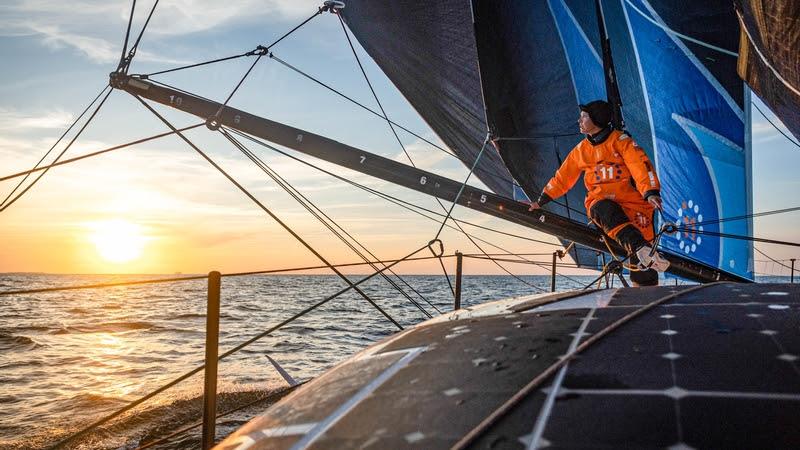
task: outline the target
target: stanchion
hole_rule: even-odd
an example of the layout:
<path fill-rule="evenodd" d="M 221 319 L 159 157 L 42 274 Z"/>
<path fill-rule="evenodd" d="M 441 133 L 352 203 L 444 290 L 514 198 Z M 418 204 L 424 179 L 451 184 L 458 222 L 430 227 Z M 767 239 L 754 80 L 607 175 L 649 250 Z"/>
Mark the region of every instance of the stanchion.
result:
<path fill-rule="evenodd" d="M 208 295 L 206 329 L 205 372 L 203 402 L 203 414 L 202 437 L 201 445 L 204 450 L 213 447 L 215 438 L 215 426 L 217 391 L 218 352 L 220 306 L 221 273 L 213 270 L 208 276 Z"/>
<path fill-rule="evenodd" d="M 553 252 L 552 256 L 551 279 L 551 292 L 556 292 L 556 281 L 557 263 L 557 259 L 560 255 L 561 251 Z"/>
<path fill-rule="evenodd" d="M 793 258 L 789 261 L 791 261 L 790 284 L 791 283 L 793 283 L 794 275 L 795 260 L 797 259 Z"/>
<path fill-rule="evenodd" d="M 461 308 L 462 279 L 463 254 L 456 250 L 456 276 L 455 285 L 454 306 L 454 310 L 457 310 Z"/>

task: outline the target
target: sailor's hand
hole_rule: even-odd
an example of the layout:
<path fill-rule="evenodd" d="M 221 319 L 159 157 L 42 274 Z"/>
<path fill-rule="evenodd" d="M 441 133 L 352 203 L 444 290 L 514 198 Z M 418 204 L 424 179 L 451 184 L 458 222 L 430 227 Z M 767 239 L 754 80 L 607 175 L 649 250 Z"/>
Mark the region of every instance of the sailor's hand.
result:
<path fill-rule="evenodd" d="M 541 207 L 538 202 L 534 202 L 530 204 L 528 211 L 533 211 L 541 208 Z"/>
<path fill-rule="evenodd" d="M 662 200 L 660 196 L 656 195 L 652 195 L 647 198 L 648 202 L 658 210 L 662 210 Z"/>

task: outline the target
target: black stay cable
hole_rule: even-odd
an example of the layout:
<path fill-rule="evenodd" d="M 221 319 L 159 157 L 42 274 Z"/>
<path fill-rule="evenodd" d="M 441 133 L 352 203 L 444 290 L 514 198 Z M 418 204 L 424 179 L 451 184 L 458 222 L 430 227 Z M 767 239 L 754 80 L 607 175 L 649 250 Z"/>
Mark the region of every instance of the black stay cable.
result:
<path fill-rule="evenodd" d="M 787 213 L 791 212 L 800 211 L 800 206 L 795 206 L 797 207 L 792 207 L 781 209 L 766 211 L 744 215 L 730 217 L 713 220 L 703 221 L 694 223 L 693 226 L 707 225 L 721 223 L 731 221 L 735 221 L 766 216 Z"/>
<path fill-rule="evenodd" d="M 422 207 L 358 183 L 283 151 L 261 140 L 235 129 L 227 128 L 225 129 L 248 140 L 317 170 L 339 180 L 377 196 L 417 214 L 439 223 L 439 220 L 420 211 L 421 210 L 444 218 L 443 214 Z M 526 260 L 526 259 L 492 243 L 467 233 L 460 225 L 462 223 L 479 228 L 531 241 L 560 247 L 562 245 L 508 233 L 454 218 L 453 221 L 458 228 L 448 225 L 446 227 L 462 232 L 484 255 L 488 255 L 475 241 L 480 241 L 508 254 Z M 494 260 L 494 264 L 498 266 L 508 274 L 522 283 L 537 289 L 544 290 L 518 277 Z M 567 276 L 563 274 L 563 277 L 579 285 L 583 284 Z M 547 265 L 540 265 L 540 267 L 548 269 Z"/>
<path fill-rule="evenodd" d="M 420 210 L 441 217 L 445 216 L 444 214 L 415 204 L 382 192 L 356 182 L 311 163 L 279 149 L 238 130 L 225 127 L 226 130 L 236 134 L 259 145 L 270 149 L 280 154 L 323 173 L 381 198 L 438 223 L 439 219 L 426 215 Z M 561 247 L 561 244 L 554 243 L 525 236 L 515 234 L 495 229 L 460 219 L 452 218 L 455 223 L 465 224 L 473 227 L 519 239 L 547 245 Z M 454 226 L 447 225 L 450 229 L 457 230 Z M 482 240 L 480 240 L 485 243 L 489 243 Z"/>
<path fill-rule="evenodd" d="M 171 123 L 154 109 L 146 102 L 138 96 L 134 97 L 166 125 L 232 183 L 283 228 L 308 250 L 318 258 L 322 262 L 328 266 L 331 270 L 397 327 L 402 330 L 402 326 L 370 298 L 362 290 L 358 288 L 341 272 L 335 267 L 323 256 L 285 223 L 243 186 L 223 169 L 182 133 L 177 130 Z"/>
<path fill-rule="evenodd" d="M 86 121 L 65 147 L 54 159 L 50 166 L 44 169 L 37 177 L 20 192 L 15 197 L 11 198 L 11 194 L 6 198 L 0 207 L 0 212 L 4 211 L 26 193 L 47 173 L 54 163 L 58 162 L 63 155 L 70 149 L 73 144 L 96 116 L 113 90 L 114 89 L 109 89 L 105 95 Z M 17 187 L 23 183 L 21 182 Z M 12 193 L 16 191 L 16 187 L 15 189 Z M 106 88 L 102 91 L 105 92 Z"/>
<path fill-rule="evenodd" d="M 105 85 L 101 91 L 97 95 L 86 107 L 76 119 L 72 123 L 60 136 L 47 151 L 38 162 L 34 165 L 33 169 L 39 168 L 39 166 L 63 139 L 83 117 L 100 97 L 101 97 L 110 86 Z M 0 204 L 1 208 L 20 187 L 27 180 L 28 176 L 26 174 L 26 177 L 22 179 Z"/>
<path fill-rule="evenodd" d="M 141 75 L 142 78 L 148 79 L 153 76 L 169 73 L 186 69 L 193 68 L 216 63 L 227 61 L 244 57 L 249 56 L 253 56 L 257 54 L 255 50 L 239 54 L 196 63 L 174 68 L 164 70 Z"/>
<path fill-rule="evenodd" d="M 153 76 L 202 66 L 231 60 L 247 56 L 262 56 L 268 53 L 270 48 L 271 48 L 314 18 L 322 13 L 324 9 L 320 8 L 317 12 L 267 46 L 258 46 L 256 49 L 243 53 L 196 63 L 141 75 L 142 78 L 148 79 Z"/>
<path fill-rule="evenodd" d="M 340 14 L 336 14 L 340 22 L 341 27 L 362 74 L 381 112 L 381 116 L 386 120 L 392 133 L 412 165 L 412 166 L 417 167 L 398 135 L 379 99 L 370 81 L 362 64 L 345 26 L 343 19 Z"/>
<path fill-rule="evenodd" d="M 360 70 L 374 98 L 380 109 L 382 118 L 387 121 L 393 135 L 412 165 L 416 167 L 414 162 L 397 133 L 380 101 L 362 64 L 350 37 L 341 15 L 337 14 L 341 27 Z M 433 240 L 438 240 L 440 235 L 446 224 L 467 182 L 477 167 L 480 159 L 484 152 L 489 141 L 488 134 L 480 151 L 472 164 L 471 168 L 456 197 L 442 222 Z M 541 289 L 536 286 L 531 284 L 512 273 L 498 262 L 493 260 L 493 263 L 520 282 L 536 289 Z M 455 297 L 455 292 L 443 262 L 440 258 L 440 263 L 443 273 L 452 293 Z M 478 250 L 485 254 L 485 250 L 471 238 L 467 234 L 457 222 L 456 225 Z M 435 198 L 444 211 L 447 209 L 440 199 Z"/>
<path fill-rule="evenodd" d="M 136 39 L 130 49 L 127 55 L 122 58 L 116 71 L 126 73 L 137 51 L 142 38 L 160 0 L 156 0 L 153 5 Z M 131 20 L 133 19 L 133 13 L 132 11 Z M 126 41 L 127 43 L 127 36 Z"/>
<path fill-rule="evenodd" d="M 27 176 L 33 173 L 54 167 L 69 164 L 81 160 L 96 156 L 120 149 L 125 148 L 146 142 L 175 134 L 174 132 L 170 131 L 133 141 L 86 154 L 76 157 L 63 160 L 52 164 L 5 176 L 0 177 L 0 182 L 10 179 L 16 178 L 24 175 Z M 204 122 L 179 129 L 181 132 L 190 130 L 198 127 L 204 125 Z"/>
<path fill-rule="evenodd" d="M 724 233 L 706 230 L 701 231 L 690 227 L 678 226 L 677 230 L 693 234 L 698 234 L 726 238 L 773 244 L 797 247 L 800 247 L 800 243 L 776 240 L 736 234 Z"/>
<path fill-rule="evenodd" d="M 315 13 L 289 31 L 259 52 L 257 57 L 226 99 L 222 104 L 214 116 L 219 117 L 233 96 L 238 90 L 264 55 L 268 52 L 270 48 L 274 46 L 309 22 L 323 12 L 323 8 L 319 8 Z"/>
<path fill-rule="evenodd" d="M 773 258 L 767 254 L 756 247 L 754 245 L 754 250 L 766 257 L 774 263 L 775 263 L 783 267 L 788 269 L 793 270 L 793 268 Z"/>
<path fill-rule="evenodd" d="M 121 67 L 126 56 L 128 43 L 132 24 L 136 7 L 136 0 L 132 0 L 132 3 L 130 15 L 124 40 L 121 53 L 120 61 L 118 69 Z"/>
<path fill-rule="evenodd" d="M 794 140 L 780 129 L 776 124 L 772 122 L 769 118 L 758 106 L 755 102 L 751 102 L 751 103 L 771 125 L 791 143 L 796 146 L 800 148 L 800 144 Z"/>
<path fill-rule="evenodd" d="M 201 371 L 205 368 L 205 363 L 189 371 L 145 395 L 131 402 L 112 413 L 90 424 L 79 431 L 63 439 L 48 448 L 57 449 L 102 425 L 161 393 L 171 388 Z M 292 322 L 315 310 L 341 295 L 376 276 L 379 272 L 375 272 L 357 281 L 312 305 L 307 307 L 279 323 L 252 337 L 218 356 L 217 360 L 220 361 L 278 330 Z M 416 254 L 429 247 L 427 245 L 388 265 L 386 269 L 381 269 L 381 272 L 412 257 Z"/>
<path fill-rule="evenodd" d="M 378 117 L 386 120 L 395 127 L 415 137 L 450 156 L 457 159 L 466 165 L 467 161 L 457 154 L 441 146 L 417 133 L 405 126 L 383 116 L 378 112 L 361 103 L 329 85 L 301 70 L 295 66 L 276 56 L 270 52 L 269 57 L 282 65 L 313 82 L 323 87 L 353 104 Z M 512 181 L 507 177 L 493 173 L 482 167 L 477 167 L 476 173 L 491 177 L 502 182 L 507 182 Z"/>
<path fill-rule="evenodd" d="M 374 260 L 378 258 L 320 208 L 312 202 L 304 195 L 248 148 L 225 130 L 220 128 L 220 133 L 227 139 L 249 159 L 300 204 L 332 233 L 375 270 L 378 271 L 378 266 L 371 263 L 368 257 L 357 248 L 338 231 L 342 232 L 370 255 Z M 381 273 L 382 278 L 404 296 L 428 318 L 433 318 L 421 305 L 412 298 L 395 282 L 384 273 Z M 396 276 L 394 272 L 390 272 Z"/>

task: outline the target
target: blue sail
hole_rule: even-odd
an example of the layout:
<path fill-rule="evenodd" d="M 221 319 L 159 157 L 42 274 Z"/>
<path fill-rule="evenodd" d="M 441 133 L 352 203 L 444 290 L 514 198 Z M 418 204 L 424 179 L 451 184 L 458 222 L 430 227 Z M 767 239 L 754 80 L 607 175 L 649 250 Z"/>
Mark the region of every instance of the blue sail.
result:
<path fill-rule="evenodd" d="M 535 198 L 572 148 L 583 138 L 577 131 L 578 104 L 607 97 L 596 3 L 584 0 L 543 0 L 528 2 L 505 0 L 472 0 L 471 11 L 464 1 L 447 0 L 431 3 L 418 0 L 403 0 L 388 4 L 351 0 L 344 12 L 345 20 L 370 54 L 437 133 L 455 152 L 470 160 L 481 140 L 481 107 L 485 108 L 485 125 L 494 135 L 506 170 L 499 170 L 493 158 L 480 165 L 476 175 L 495 191 L 519 198 Z M 749 241 L 713 236 L 713 232 L 752 236 L 752 225 L 749 219 L 720 221 L 752 213 L 750 165 L 748 90 L 737 73 L 736 51 L 739 44 L 739 25 L 734 7 L 727 1 L 677 3 L 666 0 L 617 0 L 601 2 L 604 23 L 611 45 L 627 130 L 654 161 L 662 184 L 666 220 L 679 222 L 686 230 L 661 239 L 662 249 L 752 279 L 752 246 Z M 577 185 L 568 195 L 546 206 L 554 213 L 585 223 L 589 222 L 583 204 L 585 189 Z M 573 254 L 581 264 L 591 264 L 597 253 Z"/>

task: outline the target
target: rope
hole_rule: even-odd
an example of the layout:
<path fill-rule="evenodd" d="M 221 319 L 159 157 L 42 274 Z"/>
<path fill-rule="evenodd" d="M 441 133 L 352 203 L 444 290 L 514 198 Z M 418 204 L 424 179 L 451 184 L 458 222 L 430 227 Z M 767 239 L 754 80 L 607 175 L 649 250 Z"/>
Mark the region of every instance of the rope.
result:
<path fill-rule="evenodd" d="M 264 55 L 267 54 L 268 50 L 312 20 L 323 12 L 323 8 L 319 8 L 317 12 L 312 15 L 279 38 L 271 44 L 263 49 L 263 51 L 259 53 L 256 59 L 249 68 L 217 111 L 214 117 L 219 117 L 228 103 Z"/>
<path fill-rule="evenodd" d="M 252 137 L 237 130 L 225 128 L 230 131 L 251 141 L 274 151 L 331 176 L 389 201 L 429 219 L 439 222 L 438 220 L 412 208 L 417 208 L 442 217 L 443 215 L 432 210 L 426 209 L 360 184 L 321 168 L 311 163 L 292 155 L 258 139 Z M 503 232 L 479 225 L 453 218 L 454 222 L 457 226 L 462 223 L 500 233 L 550 245 L 560 246 L 560 245 Z M 460 231 L 481 251 L 486 254 L 480 246 L 474 240 L 478 240 L 513 255 L 514 254 L 483 239 L 475 237 L 468 233 L 460 227 L 456 228 L 448 225 L 449 228 Z M 536 289 L 544 290 L 523 280 L 512 273 L 495 261 L 495 264 L 508 274 L 523 283 Z M 579 285 L 582 284 L 577 281 L 565 276 L 566 278 Z M 547 268 L 544 264 L 542 267 Z"/>
<path fill-rule="evenodd" d="M 379 99 L 367 75 L 354 47 L 346 28 L 343 19 L 340 14 L 337 14 L 341 27 L 362 74 L 381 112 L 382 117 L 386 120 L 395 138 L 412 165 L 412 166 L 417 167 L 398 135 Z"/>
<path fill-rule="evenodd" d="M 110 86 L 105 85 L 101 91 L 97 95 L 86 107 L 70 126 L 68 127 L 42 157 L 34 166 L 34 169 L 38 167 L 47 157 L 52 151 L 82 118 Z M 27 179 L 27 174 L 26 177 L 18 183 L 15 187 L 0 204 L 1 208 Z"/>
<path fill-rule="evenodd" d="M 452 446 L 451 450 L 465 449 L 501 418 L 526 397 L 537 389 L 554 374 L 578 355 L 610 333 L 648 311 L 675 298 L 719 283 L 693 286 L 684 290 L 664 296 L 624 316 L 591 336 L 572 351 L 565 355 L 557 362 L 548 367 L 494 411 L 461 439 Z"/>
<path fill-rule="evenodd" d="M 139 144 L 175 134 L 174 132 L 170 131 L 134 141 L 79 156 L 48 165 L 17 173 L 1 177 L 0 178 L 0 182 L 10 179 L 25 175 L 26 177 L 31 174 L 39 171 L 46 170 L 53 167 L 64 165 L 84 159 L 96 156 L 116 150 Z M 204 122 L 179 129 L 179 131 L 187 131 L 198 127 L 204 125 Z"/>
<path fill-rule="evenodd" d="M 473 163 L 471 168 L 461 185 L 458 192 L 455 197 L 445 217 L 442 221 L 441 225 L 433 239 L 437 239 L 441 233 L 447 221 L 450 217 L 454 208 L 458 201 L 469 179 L 477 166 L 477 165 L 489 142 L 490 137 L 488 133 L 481 148 L 481 149 Z"/>
<path fill-rule="evenodd" d="M 377 257 L 335 221 L 286 180 L 271 168 L 261 159 L 227 132 L 220 128 L 220 133 L 283 189 L 299 203 L 321 223 L 355 253 L 366 262 L 370 261 L 365 255 L 340 233 L 334 227 L 340 230 L 355 243 L 366 251 L 372 258 L 377 259 Z M 401 293 L 428 318 L 433 318 L 423 307 L 407 294 L 404 290 L 385 274 L 381 274 L 384 280 Z M 378 270 L 377 265 L 371 264 L 372 270 Z M 399 278 L 396 273 L 390 272 Z"/>
<path fill-rule="evenodd" d="M 108 90 L 108 91 L 80 129 L 61 152 L 57 155 L 53 161 L 55 164 L 69 149 L 95 117 L 113 90 Z M 49 168 L 45 168 L 40 175 L 18 194 L 9 200 L 11 193 L 4 201 L 0 207 L 0 212 L 4 211 L 26 193 L 48 172 Z"/>
<path fill-rule="evenodd" d="M 714 224 L 731 221 L 743 220 L 753 218 L 785 213 L 794 212 L 800 210 L 800 205 L 799 206 L 781 209 L 748 214 L 746 215 L 735 216 L 727 218 L 697 222 L 692 225 L 696 226 L 703 225 Z"/>
<path fill-rule="evenodd" d="M 461 156 L 437 144 L 404 126 L 394 121 L 383 116 L 379 113 L 339 91 L 327 84 L 299 69 L 295 66 L 276 56 L 272 52 L 268 56 L 291 70 L 321 86 L 359 107 L 372 114 L 388 121 L 392 125 L 415 137 L 465 164 L 467 163 Z M 477 167 L 475 172 L 494 178 L 503 182 L 509 182 L 509 178 L 491 172 L 481 167 Z"/>
<path fill-rule="evenodd" d="M 751 102 L 751 103 L 771 125 L 791 143 L 796 146 L 800 148 L 800 143 L 797 142 L 788 135 L 782 130 L 774 123 L 770 119 L 758 106 L 755 102 Z"/>
<path fill-rule="evenodd" d="M 792 270 L 794 270 L 792 267 L 782 263 L 782 262 L 773 258 L 756 247 L 754 245 L 754 250 L 766 257 L 774 263 L 775 263 L 785 268 Z"/>
<path fill-rule="evenodd" d="M 118 67 L 117 72 L 126 73 L 136 53 L 138 46 L 151 19 L 160 0 L 156 0 L 153 5 L 139 34 L 136 40 L 128 53 L 127 57 L 123 56 L 120 62 Z M 132 15 L 131 18 L 132 21 Z M 126 40 L 127 43 L 127 37 Z"/>
<path fill-rule="evenodd" d="M 114 412 L 96 421 L 79 431 L 54 444 L 50 449 L 56 449 L 126 412 L 142 403 L 187 379 L 205 368 L 204 364 L 197 367 L 138 399 L 133 401 Z M 373 273 L 350 285 L 314 304 L 302 310 L 289 318 L 249 339 L 220 355 L 217 360 L 220 361 L 288 324 L 327 303 L 331 300 L 367 281 L 387 269 L 381 269 L 380 271 Z M 424 246 L 386 267 L 389 268 L 413 256 L 429 246 Z"/>
<path fill-rule="evenodd" d="M 177 277 L 146 280 L 139 280 L 123 282 L 66 286 L 50 288 L 4 291 L 0 292 L 0 296 L 5 296 L 52 292 L 87 289 L 105 288 L 112 287 L 151 284 L 177 282 L 207 279 L 208 275 L 198 275 L 196 276 Z M 221 277 L 237 277 L 290 272 L 323 269 L 329 268 L 325 265 L 320 265 L 316 266 L 311 266 L 244 272 L 221 274 Z M 393 263 L 405 261 L 414 261 L 434 259 L 438 257 L 432 256 L 428 257 L 422 257 L 376 261 L 372 261 L 372 263 Z M 352 263 L 335 264 L 336 268 L 368 265 L 368 262 L 354 262 Z M 445 255 L 444 257 L 450 258 L 456 255 Z"/>
<path fill-rule="evenodd" d="M 120 60 L 118 70 L 122 65 L 126 55 L 128 42 L 129 40 L 132 22 L 133 22 L 134 14 L 136 6 L 136 0 L 133 0 L 132 3 L 131 10 L 124 41 L 122 48 Z"/>
<path fill-rule="evenodd" d="M 385 317 L 401 330 L 404 328 L 362 291 L 356 287 L 347 277 L 334 267 L 319 253 L 262 203 L 245 188 L 201 150 L 190 140 L 177 130 L 174 126 L 147 103 L 138 96 L 133 96 L 138 100 L 152 113 L 171 129 L 183 140 L 248 197 L 300 243 L 325 264 L 337 275 L 357 292 Z"/>
<path fill-rule="evenodd" d="M 702 231 L 680 225 L 676 230 L 690 232 L 696 234 L 700 234 L 733 239 L 750 241 L 789 246 L 800 247 L 800 243 L 768 239 L 742 235 L 710 231 L 706 230 Z"/>
<path fill-rule="evenodd" d="M 247 56 L 254 56 L 256 50 L 252 50 L 241 54 L 210 60 L 192 64 L 150 73 L 141 75 L 139 76 L 145 79 L 148 79 L 153 76 L 158 75 L 164 74 L 186 69 L 193 68 L 216 63 L 231 60 L 236 59 Z"/>

